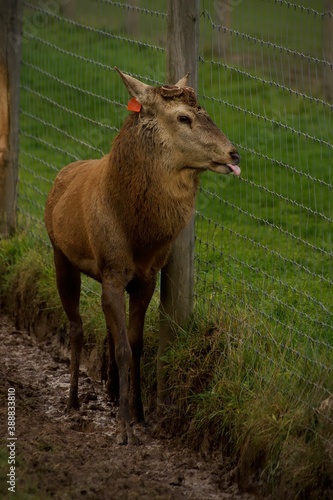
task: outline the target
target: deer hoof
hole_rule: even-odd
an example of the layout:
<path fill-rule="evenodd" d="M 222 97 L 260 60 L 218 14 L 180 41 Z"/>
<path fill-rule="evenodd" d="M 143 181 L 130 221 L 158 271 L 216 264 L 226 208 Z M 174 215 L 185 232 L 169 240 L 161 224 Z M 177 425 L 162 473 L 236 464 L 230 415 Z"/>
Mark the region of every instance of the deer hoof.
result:
<path fill-rule="evenodd" d="M 80 406 L 78 399 L 79 398 L 71 398 L 68 400 L 67 407 L 67 411 L 69 412 L 71 410 L 79 410 Z"/>
<path fill-rule="evenodd" d="M 133 427 L 132 423 L 128 423 L 121 421 L 120 420 L 119 425 L 117 432 L 116 441 L 117 445 L 128 445 L 126 444 L 137 446 L 143 444 L 140 440 L 134 433 Z"/>

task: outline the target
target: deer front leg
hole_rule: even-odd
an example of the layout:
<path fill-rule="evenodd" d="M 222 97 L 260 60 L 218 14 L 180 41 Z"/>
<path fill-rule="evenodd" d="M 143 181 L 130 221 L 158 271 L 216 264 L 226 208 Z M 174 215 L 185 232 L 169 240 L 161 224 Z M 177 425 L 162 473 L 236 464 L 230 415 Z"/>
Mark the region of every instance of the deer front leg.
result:
<path fill-rule="evenodd" d="M 116 362 L 118 367 L 119 377 L 119 411 L 118 415 L 119 421 L 119 430 L 117 440 L 117 444 L 127 444 L 128 441 L 135 444 L 136 439 L 133 433 L 132 424 L 132 419 L 129 402 L 129 373 L 132 356 L 131 348 L 128 340 L 126 328 L 125 303 L 125 281 L 118 276 L 109 276 L 102 279 L 102 305 L 108 329 L 113 338 L 115 355 Z"/>
<path fill-rule="evenodd" d="M 106 366 L 107 376 L 106 378 L 107 382 L 106 386 L 108 395 L 111 402 L 118 404 L 119 400 L 119 380 L 118 369 L 115 356 L 115 349 L 113 336 L 111 331 L 107 327 L 107 338 L 109 349 L 109 355 L 108 366 Z"/>
<path fill-rule="evenodd" d="M 141 394 L 141 378 L 140 371 L 141 357 L 143 346 L 143 339 L 144 323 L 146 311 L 152 297 L 155 288 L 156 280 L 156 275 L 153 273 L 144 279 L 139 280 L 138 278 L 132 281 L 127 288 L 130 296 L 129 311 L 129 325 L 128 336 L 132 352 L 132 359 L 130 371 L 130 380 L 131 406 L 132 414 L 136 422 L 144 422 L 144 415 Z"/>

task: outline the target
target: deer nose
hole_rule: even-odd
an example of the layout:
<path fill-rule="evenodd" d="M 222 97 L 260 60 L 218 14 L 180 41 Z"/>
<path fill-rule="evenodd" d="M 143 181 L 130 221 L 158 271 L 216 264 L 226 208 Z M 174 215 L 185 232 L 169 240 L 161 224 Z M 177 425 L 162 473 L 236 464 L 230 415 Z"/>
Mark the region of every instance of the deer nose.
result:
<path fill-rule="evenodd" d="M 240 156 L 237 151 L 232 151 L 231 150 L 230 155 L 232 159 L 234 164 L 237 165 L 239 164 L 240 160 Z"/>

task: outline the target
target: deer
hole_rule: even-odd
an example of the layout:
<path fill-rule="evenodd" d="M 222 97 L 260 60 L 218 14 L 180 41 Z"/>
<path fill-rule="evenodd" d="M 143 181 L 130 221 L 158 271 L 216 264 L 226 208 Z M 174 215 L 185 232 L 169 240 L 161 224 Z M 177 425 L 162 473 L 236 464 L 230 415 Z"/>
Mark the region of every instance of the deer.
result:
<path fill-rule="evenodd" d="M 144 422 L 144 416 L 140 383 L 140 364 L 142 351 L 145 316 L 154 291 L 158 273 L 167 261 L 174 241 L 193 216 L 200 175 L 205 171 L 240 176 L 240 157 L 235 147 L 214 123 L 206 111 L 198 104 L 195 91 L 188 84 L 188 74 L 173 85 L 151 86 L 115 68 L 131 97 L 128 107 L 131 111 L 113 142 L 110 153 L 100 159 L 80 160 L 63 167 L 56 177 L 46 202 L 45 213 L 45 224 L 52 245 L 57 289 L 68 321 L 68 336 L 70 340 L 70 384 L 67 410 L 79 408 L 78 389 L 80 358 L 83 345 L 83 323 L 79 312 L 81 273 L 101 283 L 101 305 L 105 318 L 109 351 L 107 391 L 111 401 L 119 403 L 117 438 L 119 444 L 137 444 L 138 440 L 133 429 L 135 423 Z M 129 296 L 128 326 L 126 318 L 126 291 Z"/>

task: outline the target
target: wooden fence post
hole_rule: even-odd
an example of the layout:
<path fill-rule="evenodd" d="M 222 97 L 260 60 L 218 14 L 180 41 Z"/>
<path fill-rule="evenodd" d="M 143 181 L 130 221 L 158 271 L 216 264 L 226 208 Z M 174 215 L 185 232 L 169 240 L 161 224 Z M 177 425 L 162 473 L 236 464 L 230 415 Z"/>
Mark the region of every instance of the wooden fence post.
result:
<path fill-rule="evenodd" d="M 173 339 L 175 325 L 183 325 L 188 320 L 193 309 L 194 275 L 194 216 L 188 225 L 176 240 L 171 255 L 167 264 L 162 270 L 161 277 L 160 322 L 157 380 L 158 404 L 163 405 L 166 399 L 167 393 L 165 385 L 165 375 L 163 357 L 168 346 Z M 190 72 L 189 85 L 197 91 L 199 32 L 199 0 L 168 0 L 167 40 L 167 83 L 174 84 L 187 73 Z"/>
<path fill-rule="evenodd" d="M 16 225 L 16 194 L 18 174 L 19 125 L 19 83 L 21 48 L 22 8 L 22 0 L 1 0 L 0 5 L 0 238 L 8 236 L 14 232 Z"/>
<path fill-rule="evenodd" d="M 333 0 L 325 0 L 324 5 L 325 14 L 323 17 L 323 51 L 325 59 L 332 65 L 326 67 L 324 73 L 324 87 L 325 97 L 329 102 L 333 102 L 333 71 L 332 67 L 333 59 Z"/>

